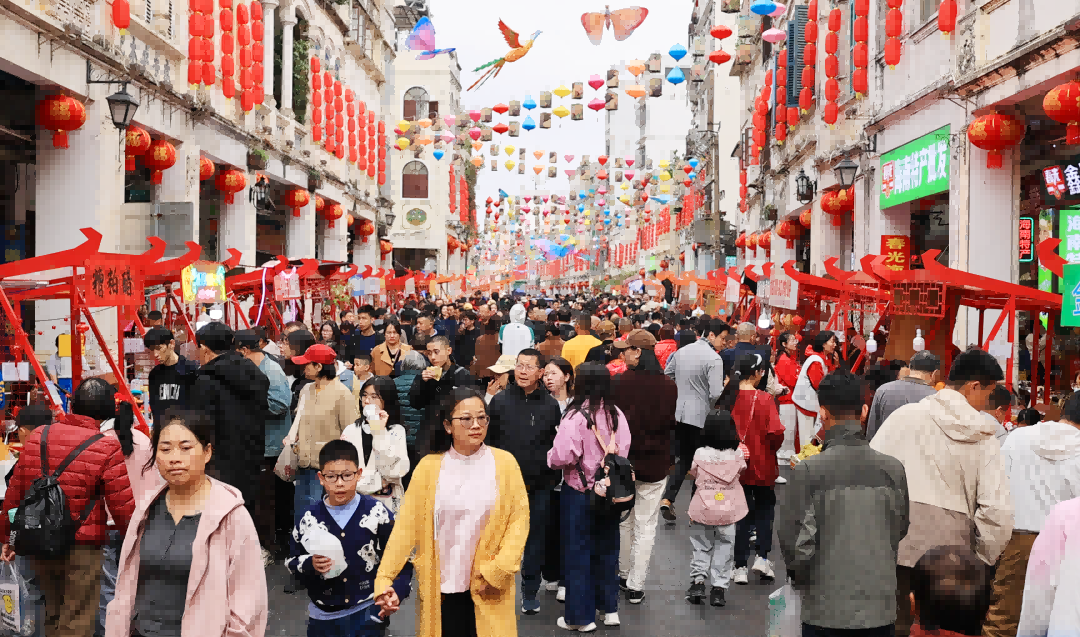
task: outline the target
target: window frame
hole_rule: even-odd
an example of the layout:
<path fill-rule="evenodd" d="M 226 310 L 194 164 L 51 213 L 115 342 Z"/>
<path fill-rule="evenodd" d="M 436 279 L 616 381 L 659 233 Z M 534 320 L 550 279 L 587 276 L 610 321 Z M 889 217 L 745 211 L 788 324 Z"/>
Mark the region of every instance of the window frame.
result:
<path fill-rule="evenodd" d="M 431 174 L 429 169 L 423 161 L 417 159 L 413 159 L 406 163 L 402 168 L 401 172 L 402 186 L 401 193 L 402 199 L 414 199 L 425 200 L 430 199 L 430 178 Z M 420 190 L 418 183 L 409 183 L 412 182 L 417 182 L 419 177 L 424 177 L 423 183 L 422 196 L 413 196 L 409 189 L 410 188 L 419 194 Z M 414 165 L 419 167 L 424 172 L 406 172 Z M 414 179 L 406 179 L 410 177 Z"/>

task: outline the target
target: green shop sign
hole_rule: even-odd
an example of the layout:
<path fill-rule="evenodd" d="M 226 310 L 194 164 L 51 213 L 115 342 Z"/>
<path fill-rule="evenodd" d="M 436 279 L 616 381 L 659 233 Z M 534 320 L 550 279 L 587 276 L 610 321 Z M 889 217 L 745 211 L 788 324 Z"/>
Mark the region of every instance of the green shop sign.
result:
<path fill-rule="evenodd" d="M 880 208 L 883 209 L 949 190 L 950 126 L 946 126 L 882 155 L 881 160 L 881 183 Z"/>
<path fill-rule="evenodd" d="M 1060 319 L 1060 325 L 1064 327 L 1075 327 L 1080 326 L 1080 264 L 1065 264 L 1063 274 L 1062 307 Z"/>

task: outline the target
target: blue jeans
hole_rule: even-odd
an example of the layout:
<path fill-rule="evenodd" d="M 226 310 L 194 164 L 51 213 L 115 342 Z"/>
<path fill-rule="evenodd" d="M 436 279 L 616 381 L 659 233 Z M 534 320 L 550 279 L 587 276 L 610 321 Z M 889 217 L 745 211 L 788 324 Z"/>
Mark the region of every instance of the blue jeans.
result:
<path fill-rule="evenodd" d="M 521 565 L 522 599 L 535 599 L 540 588 L 541 572 L 545 562 L 545 558 L 547 526 L 552 490 L 539 488 L 529 491 L 529 532 L 525 546 Z"/>
<path fill-rule="evenodd" d="M 564 560 L 564 585 L 567 589 L 564 618 L 568 625 L 586 625 L 595 621 L 597 610 L 606 613 L 618 612 L 618 560 L 620 548 L 619 526 L 617 517 L 599 518 L 594 514 L 589 492 L 582 493 L 565 484 L 560 495 L 561 506 Z"/>
<path fill-rule="evenodd" d="M 338 619 L 328 620 L 317 620 L 309 617 L 307 627 L 307 637 L 383 637 L 388 623 L 377 624 L 371 620 L 371 614 L 377 615 L 380 609 L 376 605 L 366 609 Z"/>
<path fill-rule="evenodd" d="M 102 570 L 100 580 L 100 587 L 99 606 L 95 636 L 102 637 L 105 633 L 106 607 L 112 600 L 114 596 L 118 571 L 118 560 L 124 537 L 119 531 L 113 530 L 109 532 L 109 542 L 103 549 Z"/>
<path fill-rule="evenodd" d="M 294 483 L 295 489 L 293 511 L 294 523 L 298 524 L 307 508 L 319 502 L 323 494 L 323 488 L 318 478 L 316 469 L 302 468 L 297 470 Z"/>

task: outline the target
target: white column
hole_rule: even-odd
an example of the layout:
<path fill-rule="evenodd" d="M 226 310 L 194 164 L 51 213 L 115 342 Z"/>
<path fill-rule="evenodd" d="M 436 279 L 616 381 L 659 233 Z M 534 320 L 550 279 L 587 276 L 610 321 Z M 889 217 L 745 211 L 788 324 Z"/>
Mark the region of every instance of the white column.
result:
<path fill-rule="evenodd" d="M 257 219 L 255 206 L 248 200 L 253 178 L 249 173 L 246 187 L 233 195 L 233 203 L 227 203 L 226 194 L 222 193 L 222 203 L 220 209 L 218 229 L 218 260 L 222 261 L 228 258 L 228 248 L 236 249 L 242 253 L 241 263 L 253 267 L 256 262 L 256 245 Z"/>
<path fill-rule="evenodd" d="M 353 249 L 352 262 L 360 267 L 361 272 L 364 267 L 370 265 L 374 270 L 379 267 L 378 239 L 373 234 L 367 238 L 366 243 L 359 235 L 353 243 Z M 361 221 L 357 219 L 357 224 Z"/>
<path fill-rule="evenodd" d="M 334 227 L 330 229 L 328 220 L 319 219 L 317 223 L 319 228 L 319 237 L 321 244 L 320 254 L 322 259 L 327 260 L 344 262 L 348 260 L 347 249 L 347 220 L 344 216 L 334 222 Z"/>
<path fill-rule="evenodd" d="M 265 0 L 262 4 L 264 30 L 263 41 L 268 53 L 264 62 L 264 75 L 263 84 L 265 97 L 264 102 L 273 105 L 274 85 L 274 66 L 273 62 L 274 54 L 273 46 L 275 39 L 275 11 L 278 4 L 278 0 Z"/>
<path fill-rule="evenodd" d="M 199 178 L 200 162 L 200 146 L 192 141 L 176 146 L 176 163 L 169 169 L 163 172 L 161 185 L 157 187 L 156 201 L 163 203 L 189 202 L 193 204 L 190 234 L 178 240 L 169 246 L 166 256 L 171 257 L 186 254 L 187 248 L 182 241 L 199 241 L 199 224 L 200 182 Z M 160 220 L 159 231 L 163 226 L 171 221 L 167 216 Z"/>
<path fill-rule="evenodd" d="M 290 259 L 315 258 L 316 221 L 315 202 L 315 196 L 313 192 L 308 205 L 300 209 L 301 217 L 296 217 L 291 214 L 287 215 L 286 244 L 286 254 Z"/>
<path fill-rule="evenodd" d="M 297 22 L 295 16 L 282 16 L 283 43 L 282 48 L 282 61 L 281 84 L 282 103 L 280 110 L 290 117 L 292 116 L 292 98 L 293 84 L 292 80 L 293 70 L 293 28 Z"/>

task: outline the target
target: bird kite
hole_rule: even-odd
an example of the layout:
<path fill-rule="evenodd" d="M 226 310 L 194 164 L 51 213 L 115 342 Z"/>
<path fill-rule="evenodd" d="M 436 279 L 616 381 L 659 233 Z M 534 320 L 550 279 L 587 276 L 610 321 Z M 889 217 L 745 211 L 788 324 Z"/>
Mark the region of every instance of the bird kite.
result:
<path fill-rule="evenodd" d="M 429 18 L 425 16 L 419 20 L 406 40 L 406 46 L 409 50 L 421 52 L 416 58 L 418 60 L 426 60 L 431 59 L 440 54 L 454 52 L 456 48 L 437 49 L 435 45 L 435 31 L 432 23 Z"/>
<path fill-rule="evenodd" d="M 518 34 L 507 26 L 500 19 L 498 26 L 511 50 L 503 57 L 476 68 L 474 73 L 486 68 L 489 69 L 471 86 L 466 90 L 471 90 L 492 77 L 497 76 L 506 63 L 517 61 L 526 55 L 532 47 L 536 39 L 542 33 L 538 29 L 523 46 L 520 42 Z"/>
<path fill-rule="evenodd" d="M 595 46 L 601 43 L 605 26 L 613 30 L 615 39 L 619 41 L 625 40 L 631 36 L 635 29 L 643 23 L 650 11 L 646 8 L 634 6 L 612 12 L 606 4 L 604 12 L 591 12 L 583 13 L 581 17 L 582 24 L 586 31 L 589 38 Z"/>

